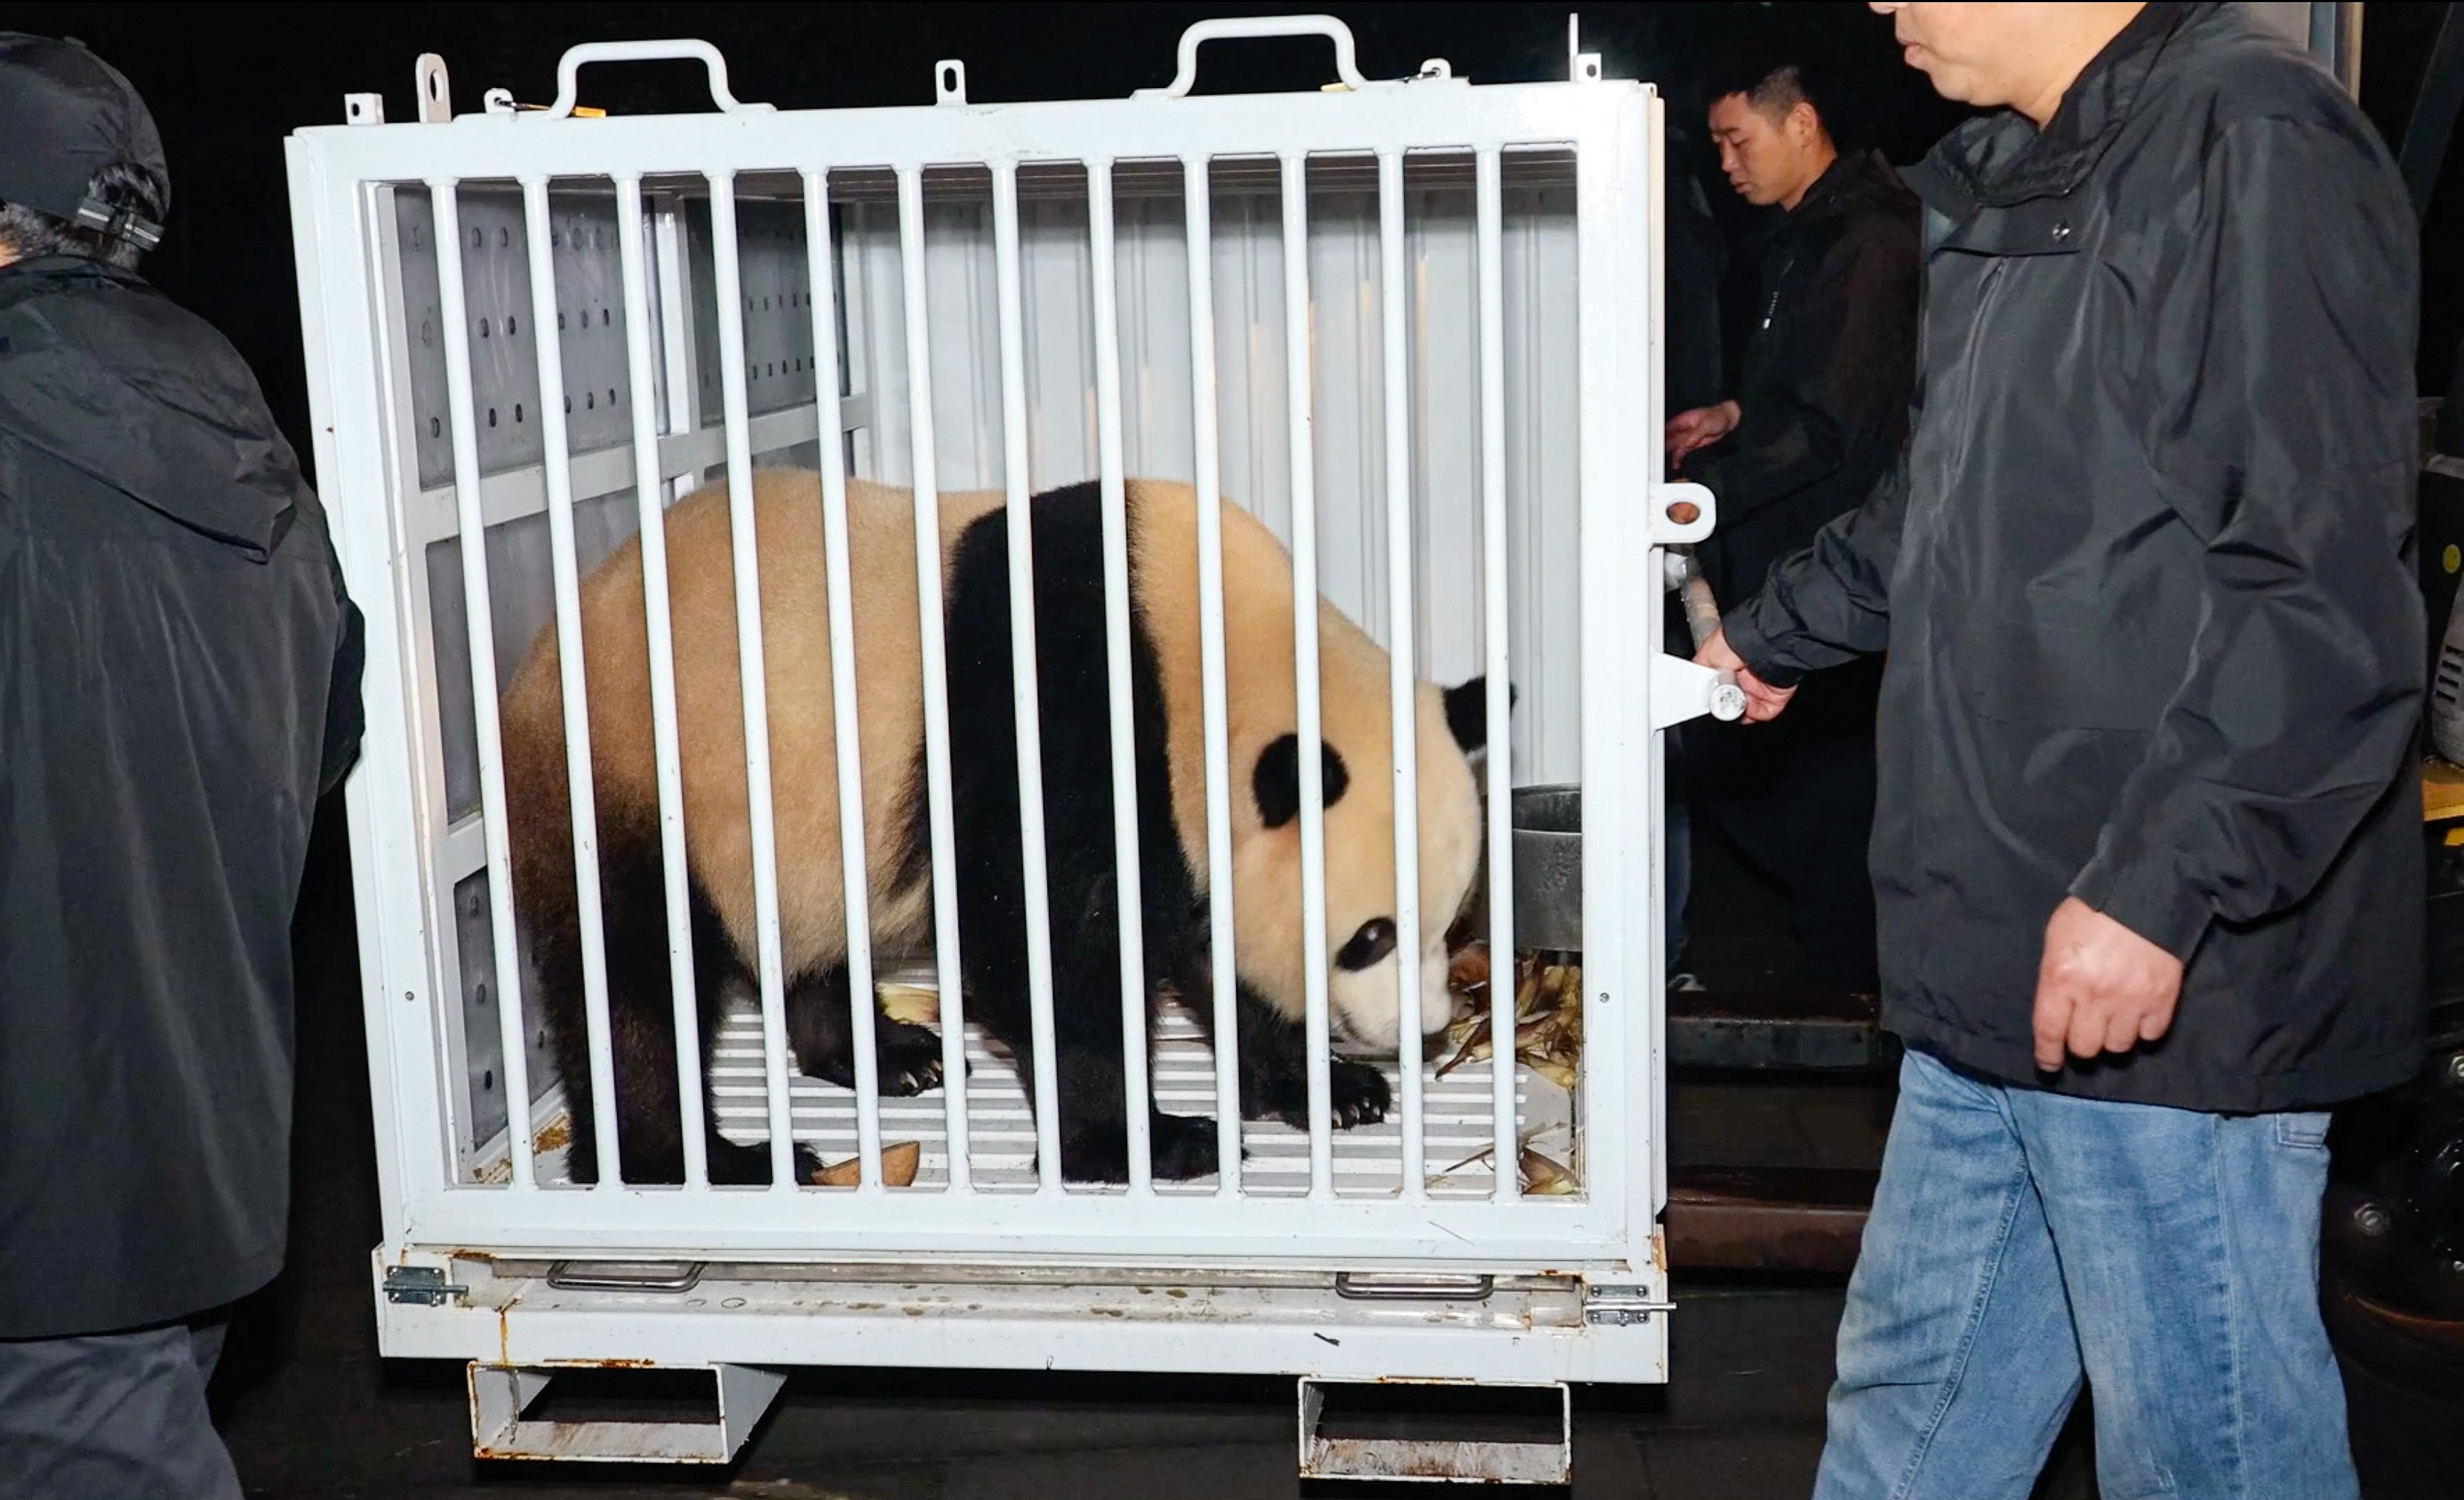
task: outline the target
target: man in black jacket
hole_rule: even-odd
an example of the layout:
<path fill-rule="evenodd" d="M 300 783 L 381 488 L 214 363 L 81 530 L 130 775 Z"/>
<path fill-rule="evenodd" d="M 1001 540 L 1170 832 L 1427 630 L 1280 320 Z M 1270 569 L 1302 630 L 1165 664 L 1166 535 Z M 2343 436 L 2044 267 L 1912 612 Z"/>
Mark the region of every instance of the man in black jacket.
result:
<path fill-rule="evenodd" d="M 1760 251 L 1761 290 L 1734 399 L 1681 412 L 1667 422 L 1667 451 L 1718 497 L 1719 530 L 1695 550 L 1716 599 L 1741 601 L 1758 590 L 1773 562 L 1804 547 L 1823 525 L 1855 508 L 1888 467 L 1903 439 L 1913 370 L 1918 292 L 1918 204 L 1878 159 L 1838 153 L 1796 64 L 1750 57 L 1712 85 L 1708 120 L 1731 185 L 1749 202 L 1780 210 Z M 1705 720 L 1683 730 L 1687 799 L 1787 893 L 1802 979 L 1825 988 L 1871 993 L 1876 987 L 1874 902 L 1867 864 L 1875 782 L 1873 733 L 1879 664 L 1870 663 L 1831 675 L 1808 692 L 1786 723 L 1764 732 Z"/>
<path fill-rule="evenodd" d="M 2407 1078 L 2421 1063 L 2424 877 L 2412 764 L 2423 689 L 2423 605 L 2410 570 L 2418 248 L 2404 186 L 2371 126 L 2327 75 L 2227 5 L 1877 5 L 1942 94 L 1998 111 L 1959 127 L 1908 178 L 1926 205 L 1924 365 L 1912 434 L 1890 478 L 1733 609 L 1700 659 L 1741 670 L 1754 719 L 1779 712 L 1801 675 L 1887 647 L 1874 853 L 1886 1021 L 1910 1046 L 1886 1160 L 1842 1325 L 1819 1495 L 2024 1496 L 2083 1380 L 2092 1384 L 2104 1494 L 2353 1496 L 2342 1388 L 2316 1301 L 2328 1107 Z"/>
<path fill-rule="evenodd" d="M 226 1307 L 275 1275 L 285 1248 L 293 1054 L 290 929 L 316 806 L 355 758 L 359 733 L 360 618 L 345 597 L 324 515 L 236 353 L 212 330 L 150 289 L 132 268 L 159 236 L 169 185 L 152 120 L 125 79 L 77 46 L 3 33 L 0 36 L 0 1496 L 238 1497 L 238 1484 L 203 1401 Z"/>

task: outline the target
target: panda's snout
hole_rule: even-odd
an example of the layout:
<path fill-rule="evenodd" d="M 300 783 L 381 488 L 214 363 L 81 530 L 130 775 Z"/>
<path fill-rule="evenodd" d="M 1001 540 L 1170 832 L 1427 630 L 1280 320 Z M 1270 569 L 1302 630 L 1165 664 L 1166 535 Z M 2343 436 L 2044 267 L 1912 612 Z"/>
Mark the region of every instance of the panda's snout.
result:
<path fill-rule="evenodd" d="M 1331 1028 L 1338 1038 L 1391 1054 L 1398 1048 L 1402 1013 L 1397 1004 L 1397 959 L 1391 954 L 1366 969 L 1349 970 L 1337 967 L 1331 977 Z M 1446 963 L 1441 951 L 1425 955 L 1420 966 L 1419 1029 L 1423 1037 L 1442 1032 L 1452 1021 L 1453 994 L 1447 984 Z"/>

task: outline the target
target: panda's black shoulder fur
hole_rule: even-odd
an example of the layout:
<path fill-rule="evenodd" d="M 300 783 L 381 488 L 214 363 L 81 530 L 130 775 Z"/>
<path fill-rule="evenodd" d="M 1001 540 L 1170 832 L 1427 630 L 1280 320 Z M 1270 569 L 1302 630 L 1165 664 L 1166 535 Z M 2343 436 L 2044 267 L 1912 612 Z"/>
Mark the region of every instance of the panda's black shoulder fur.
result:
<path fill-rule="evenodd" d="M 1036 495 L 1030 512 L 1043 796 L 1064 1169 L 1072 1179 L 1118 1176 L 1126 1153 L 1121 990 L 1101 491 L 1091 481 Z M 949 568 L 945 632 L 960 949 L 969 1015 L 1006 1045 L 1031 1081 L 1031 1034 L 1010 610 L 1008 513 L 996 509 L 961 533 Z M 1131 555 L 1131 681 L 1146 989 L 1169 981 L 1185 995 L 1203 994 L 1206 912 L 1173 816 L 1162 678 L 1137 588 L 1136 554 Z M 1177 1177 L 1213 1168 L 1212 1122 L 1151 1115 L 1156 1175 Z M 928 807 L 921 794 L 911 799 L 908 844 L 930 866 Z"/>

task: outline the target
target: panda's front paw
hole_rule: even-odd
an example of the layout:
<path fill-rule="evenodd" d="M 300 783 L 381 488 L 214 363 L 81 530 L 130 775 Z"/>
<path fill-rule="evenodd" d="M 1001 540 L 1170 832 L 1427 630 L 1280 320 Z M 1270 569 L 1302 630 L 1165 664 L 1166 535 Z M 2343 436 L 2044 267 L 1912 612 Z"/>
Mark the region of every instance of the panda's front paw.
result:
<path fill-rule="evenodd" d="M 877 1023 L 877 1076 L 880 1093 L 887 1097 L 911 1097 L 931 1090 L 943 1080 L 942 1042 L 939 1035 L 927 1028 L 886 1018 Z"/>
<path fill-rule="evenodd" d="M 1331 1112 L 1334 1128 L 1345 1129 L 1382 1121 L 1391 1103 L 1391 1089 L 1383 1074 L 1373 1066 L 1339 1058 L 1332 1061 L 1331 1073 Z"/>
<path fill-rule="evenodd" d="M 1381 1121 L 1391 1102 L 1391 1089 L 1383 1074 L 1372 1066 L 1338 1057 L 1331 1060 L 1330 1074 L 1330 1115 L 1332 1128 L 1340 1130 Z M 1311 1127 L 1306 1078 L 1295 1076 L 1263 1089 L 1250 1113 L 1251 1118 L 1278 1120 L 1291 1128 L 1305 1133 Z"/>
<path fill-rule="evenodd" d="M 1211 1176 L 1219 1170 L 1220 1159 L 1215 1120 L 1204 1118 L 1175 1116 L 1156 1112 L 1150 1114 L 1149 1140 L 1152 1176 L 1158 1181 L 1184 1181 Z M 1116 1120 L 1094 1126 L 1065 1131 L 1063 1145 L 1064 1178 L 1072 1182 L 1125 1183 L 1129 1176 L 1126 1128 Z"/>

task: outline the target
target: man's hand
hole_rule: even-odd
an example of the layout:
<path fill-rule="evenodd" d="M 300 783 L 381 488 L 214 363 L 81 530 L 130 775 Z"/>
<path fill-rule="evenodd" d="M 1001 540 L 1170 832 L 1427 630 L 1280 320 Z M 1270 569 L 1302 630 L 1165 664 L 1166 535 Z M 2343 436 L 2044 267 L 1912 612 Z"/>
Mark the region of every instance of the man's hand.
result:
<path fill-rule="evenodd" d="M 1741 418 L 1741 409 L 1734 401 L 1726 401 L 1712 405 L 1691 409 L 1669 418 L 1665 424 L 1664 438 L 1669 462 L 1674 465 L 1695 450 L 1719 441 L 1734 429 Z"/>
<path fill-rule="evenodd" d="M 2164 1035 L 2172 1022 L 2183 973 L 2182 963 L 2161 947 L 2075 898 L 2065 898 L 2047 924 L 2034 1010 L 2035 1060 L 2039 1068 L 2050 1073 L 2062 1068 L 2065 1052 L 2086 1059 L 2106 1052 L 2121 1053 Z"/>
<path fill-rule="evenodd" d="M 1756 676 L 1727 641 L 1724 629 L 1715 632 L 1699 649 L 1694 659 L 1697 663 L 1716 669 L 1732 672 L 1747 700 L 1744 717 L 1747 722 L 1759 723 L 1775 718 L 1786 707 L 1796 689 L 1772 686 Z"/>

